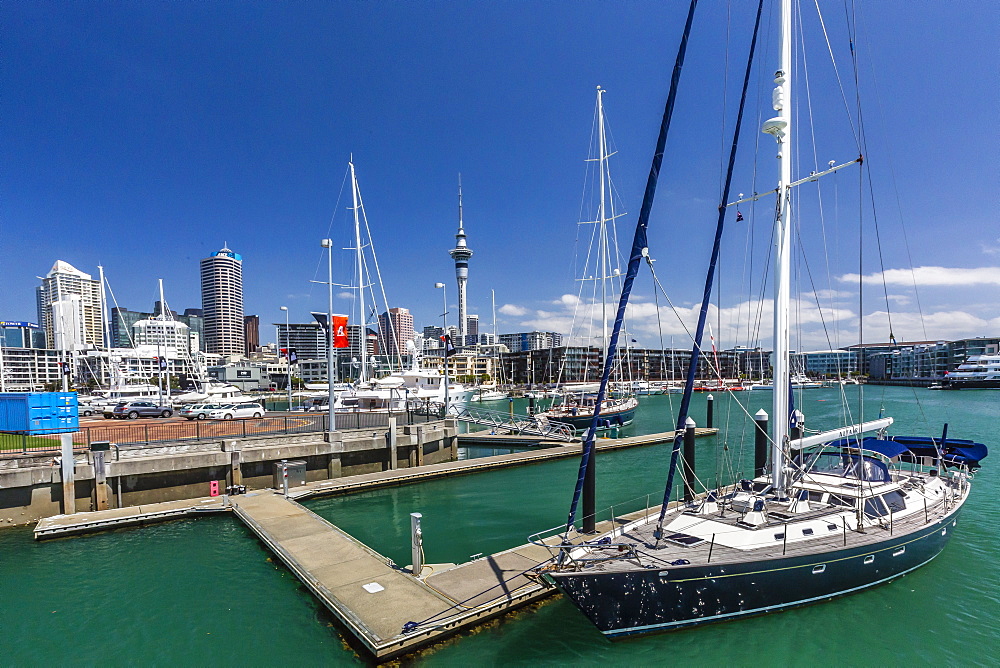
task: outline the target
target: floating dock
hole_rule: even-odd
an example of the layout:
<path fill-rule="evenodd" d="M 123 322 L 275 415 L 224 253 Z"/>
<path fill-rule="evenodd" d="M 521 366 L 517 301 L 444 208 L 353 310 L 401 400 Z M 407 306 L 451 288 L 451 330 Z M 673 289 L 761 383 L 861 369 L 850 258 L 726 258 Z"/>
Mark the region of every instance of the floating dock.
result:
<path fill-rule="evenodd" d="M 268 490 L 233 498 L 233 511 L 350 631 L 378 661 L 406 653 L 455 632 L 553 593 L 554 589 L 524 573 L 551 558 L 545 547 L 527 545 L 418 578 L 294 501 Z"/>
<path fill-rule="evenodd" d="M 270 488 L 237 496 L 220 496 L 50 517 L 39 522 L 34 531 L 38 540 L 151 523 L 212 512 L 233 511 L 340 622 L 372 658 L 383 661 L 407 654 L 455 633 L 555 593 L 556 589 L 528 574 L 551 559 L 551 552 L 542 545 L 527 544 L 462 564 L 424 566 L 420 577 L 401 567 L 294 500 L 374 488 L 580 455 L 580 442 L 491 457 L 396 470 L 312 483 L 290 490 L 288 498 Z M 598 439 L 599 451 L 669 442 L 673 432 L 624 439 Z M 640 516 L 645 510 L 615 517 L 613 522 L 624 523 Z M 599 522 L 598 532 L 608 531 L 612 522 Z M 714 434 L 716 430 L 699 428 L 699 436 Z M 570 540 L 583 540 L 587 536 L 573 535 Z"/>
<path fill-rule="evenodd" d="M 225 497 L 217 496 L 124 507 L 115 509 L 52 516 L 39 521 L 34 530 L 34 536 L 36 540 L 98 532 L 117 528 L 155 523 L 207 513 L 225 512 L 230 510 Z"/>

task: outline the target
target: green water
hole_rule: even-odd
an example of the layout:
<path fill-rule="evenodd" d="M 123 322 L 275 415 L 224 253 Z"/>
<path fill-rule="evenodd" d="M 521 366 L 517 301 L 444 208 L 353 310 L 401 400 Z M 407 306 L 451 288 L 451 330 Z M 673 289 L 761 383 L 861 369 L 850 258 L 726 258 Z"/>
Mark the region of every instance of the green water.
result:
<path fill-rule="evenodd" d="M 119 664 L 163 665 L 220 663 L 307 665 L 361 663 L 339 636 L 330 615 L 233 517 L 217 516 L 35 544 L 28 529 L 0 530 L 0 625 L 7 638 L 0 656 L 4 664 Z M 558 598 L 407 660 L 423 665 L 746 665 L 768 663 L 811 665 L 996 665 L 1000 651 L 999 540 L 997 452 L 986 460 L 950 545 L 936 561 L 891 584 L 838 600 L 756 618 L 614 643 L 607 642 L 567 601 Z M 490 553 L 523 543 L 527 534 L 564 522 L 578 462 L 564 460 L 310 502 L 309 507 L 401 564 L 409 563 L 409 512 L 423 512 L 427 561 L 460 562 L 477 553 Z M 1000 392 L 932 392 L 920 389 L 867 387 L 864 419 L 875 418 L 883 400 L 898 423 L 894 433 L 939 433 L 943 421 L 951 422 L 949 435 L 999 446 Z M 613 505 L 622 513 L 661 495 L 667 447 L 649 446 L 598 455 L 598 508 Z M 736 426 L 725 443 L 732 467 L 719 465 L 717 439 L 699 439 L 699 472 L 710 484 L 717 472 L 745 470 L 752 456 L 752 433 Z M 832 427 L 844 410 L 836 389 L 806 391 L 799 400 L 811 428 Z M 667 430 L 678 397 L 645 397 L 636 421 L 623 435 Z M 742 411 L 728 397 L 717 397 L 715 425 L 738 424 Z M 751 414 L 771 400 L 766 393 L 741 397 Z M 705 398 L 697 396 L 691 414 L 702 424 Z"/>

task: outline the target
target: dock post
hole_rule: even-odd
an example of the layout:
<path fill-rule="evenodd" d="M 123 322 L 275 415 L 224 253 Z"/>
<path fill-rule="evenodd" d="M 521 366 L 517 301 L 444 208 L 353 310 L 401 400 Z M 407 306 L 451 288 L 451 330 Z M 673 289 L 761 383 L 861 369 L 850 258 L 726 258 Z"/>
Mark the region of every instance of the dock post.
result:
<path fill-rule="evenodd" d="M 707 397 L 706 420 L 706 427 L 710 429 L 713 428 L 714 418 L 714 396 L 710 393 Z"/>
<path fill-rule="evenodd" d="M 766 411 L 761 409 L 754 415 L 755 429 L 754 452 L 754 478 L 763 476 L 766 468 L 768 447 L 768 423 L 769 417 Z"/>
<path fill-rule="evenodd" d="M 241 465 L 241 450 L 235 449 L 230 452 L 231 482 L 232 486 L 238 486 L 243 484 Z"/>
<path fill-rule="evenodd" d="M 411 548 L 412 570 L 413 575 L 419 577 L 422 571 L 423 561 L 422 535 L 421 524 L 422 514 L 418 512 L 410 514 L 411 520 Z"/>
<path fill-rule="evenodd" d="M 422 466 L 424 463 L 424 447 L 426 435 L 425 425 L 419 425 L 416 429 L 416 442 L 415 455 L 411 460 L 411 466 Z"/>
<path fill-rule="evenodd" d="M 535 412 L 536 404 L 536 400 L 534 394 L 528 396 L 528 409 L 527 413 L 529 416 L 533 416 Z"/>
<path fill-rule="evenodd" d="M 694 500 L 695 492 L 695 439 L 696 423 L 692 418 L 688 417 L 685 426 L 683 449 L 683 457 L 684 463 L 683 470 L 684 474 L 683 478 L 684 486 L 684 502 L 690 502 Z"/>
<path fill-rule="evenodd" d="M 73 456 L 73 439 L 71 433 L 64 433 L 60 435 L 61 443 L 61 477 L 63 496 L 63 514 L 75 514 L 75 464 Z"/>
<path fill-rule="evenodd" d="M 283 494 L 284 498 L 288 498 L 289 491 L 288 472 L 287 460 L 281 460 L 282 470 L 282 480 Z"/>
<path fill-rule="evenodd" d="M 388 420 L 387 445 L 388 449 L 388 464 L 389 470 L 396 470 L 398 465 L 397 456 L 397 419 L 391 416 Z"/>
<path fill-rule="evenodd" d="M 106 452 L 102 450 L 95 450 L 91 452 L 93 462 L 95 481 L 95 500 L 96 510 L 106 510 L 109 508 L 108 501 L 108 491 L 106 483 L 106 467 L 105 456 Z"/>

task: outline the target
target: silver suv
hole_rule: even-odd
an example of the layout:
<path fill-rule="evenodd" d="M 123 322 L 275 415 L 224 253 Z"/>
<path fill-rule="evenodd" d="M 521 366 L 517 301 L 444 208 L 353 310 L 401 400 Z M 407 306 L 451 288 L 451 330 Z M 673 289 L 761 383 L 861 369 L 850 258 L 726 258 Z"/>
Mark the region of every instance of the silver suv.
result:
<path fill-rule="evenodd" d="M 202 420 L 206 419 L 209 413 L 213 410 L 221 408 L 222 404 L 194 404 L 182 408 L 178 411 L 178 415 L 189 420 Z"/>
<path fill-rule="evenodd" d="M 173 412 L 170 406 L 159 405 L 155 402 L 146 400 L 140 401 L 122 402 L 115 406 L 112 412 L 112 416 L 117 419 L 136 419 L 140 417 L 159 417 L 168 418 L 172 416 Z"/>

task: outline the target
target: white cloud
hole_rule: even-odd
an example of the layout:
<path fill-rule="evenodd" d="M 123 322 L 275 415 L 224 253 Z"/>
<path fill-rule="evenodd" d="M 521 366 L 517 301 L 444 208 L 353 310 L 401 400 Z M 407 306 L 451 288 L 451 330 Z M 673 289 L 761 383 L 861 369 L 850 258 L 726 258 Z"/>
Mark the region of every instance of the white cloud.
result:
<path fill-rule="evenodd" d="M 513 316 L 523 316 L 528 314 L 529 310 L 523 307 L 512 304 L 504 304 L 498 309 L 501 314 Z"/>
<path fill-rule="evenodd" d="M 346 300 L 351 300 L 355 298 L 355 294 L 351 292 L 344 291 L 337 294 L 335 298 Z"/>
<path fill-rule="evenodd" d="M 863 276 L 863 283 L 880 285 L 883 281 L 888 285 L 917 286 L 963 286 L 983 284 L 1000 285 L 1000 267 L 960 268 L 950 268 L 935 266 L 915 267 L 912 271 L 904 269 L 892 269 Z M 858 283 L 859 274 L 845 274 L 838 279 L 846 283 Z"/>
<path fill-rule="evenodd" d="M 1000 255 L 1000 237 L 997 237 L 995 241 L 990 243 L 980 242 L 980 246 L 983 253 L 987 255 Z"/>

